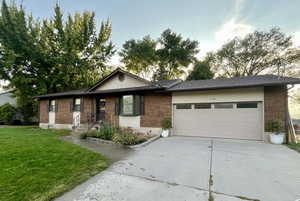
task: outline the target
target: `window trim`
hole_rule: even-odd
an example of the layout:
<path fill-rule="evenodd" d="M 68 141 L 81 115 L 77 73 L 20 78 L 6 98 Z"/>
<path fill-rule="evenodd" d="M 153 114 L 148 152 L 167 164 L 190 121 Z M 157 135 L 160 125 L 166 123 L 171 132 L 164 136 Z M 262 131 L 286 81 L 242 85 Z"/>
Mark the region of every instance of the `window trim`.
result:
<path fill-rule="evenodd" d="M 144 106 L 145 108 L 144 101 L 144 97 L 143 95 L 135 94 L 123 94 L 125 95 L 121 95 L 118 99 L 118 115 L 121 116 L 143 116 L 145 112 L 144 111 Z M 132 114 L 124 114 L 123 111 L 123 97 L 125 96 L 129 96 L 129 95 L 133 97 L 133 110 Z"/>

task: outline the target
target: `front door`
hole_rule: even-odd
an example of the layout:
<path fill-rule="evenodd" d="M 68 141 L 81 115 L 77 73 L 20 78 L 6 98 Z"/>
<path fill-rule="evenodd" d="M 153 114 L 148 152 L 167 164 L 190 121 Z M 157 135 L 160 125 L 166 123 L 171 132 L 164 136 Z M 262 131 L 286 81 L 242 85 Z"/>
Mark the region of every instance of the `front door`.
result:
<path fill-rule="evenodd" d="M 96 120 L 99 121 L 104 121 L 105 119 L 105 111 L 106 99 L 104 98 L 96 98 Z"/>

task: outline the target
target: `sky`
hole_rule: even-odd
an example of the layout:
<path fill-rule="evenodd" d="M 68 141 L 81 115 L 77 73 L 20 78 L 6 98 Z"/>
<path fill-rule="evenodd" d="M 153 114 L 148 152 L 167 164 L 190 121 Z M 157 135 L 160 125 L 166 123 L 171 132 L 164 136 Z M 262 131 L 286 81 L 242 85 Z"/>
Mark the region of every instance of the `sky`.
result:
<path fill-rule="evenodd" d="M 184 38 L 188 38 L 199 41 L 199 45 L 200 53 L 197 55 L 200 59 L 204 57 L 207 52 L 214 51 L 221 47 L 225 42 L 236 36 L 242 37 L 255 30 L 266 31 L 273 27 L 280 27 L 283 32 L 294 36 L 294 42 L 300 46 L 300 0 L 185 0 L 84 0 L 14 0 L 18 4 L 22 4 L 27 12 L 31 12 L 34 17 L 40 19 L 49 18 L 53 16 L 53 10 L 57 1 L 60 5 L 65 15 L 86 11 L 94 11 L 96 15 L 97 24 L 100 25 L 101 21 L 109 19 L 112 24 L 112 41 L 118 50 L 122 49 L 122 45 L 126 40 L 135 39 L 140 39 L 149 34 L 153 38 L 158 38 L 162 32 L 168 28 L 177 33 L 180 33 Z M 118 53 L 111 59 L 111 64 L 120 65 Z"/>
<path fill-rule="evenodd" d="M 295 35 L 295 42 L 300 45 L 300 0 L 185 0 L 96 0 L 15 0 L 18 4 L 22 3 L 26 10 L 32 13 L 34 17 L 41 19 L 53 16 L 53 9 L 57 1 L 61 6 L 66 15 L 87 10 L 95 12 L 98 25 L 103 20 L 110 19 L 113 27 L 112 34 L 112 40 L 118 50 L 126 40 L 143 38 L 146 34 L 156 39 L 165 29 L 169 28 L 173 31 L 182 34 L 183 38 L 188 38 L 199 41 L 200 45 L 200 49 L 199 58 L 203 57 L 207 52 L 216 50 L 222 46 L 222 44 L 236 36 L 243 36 L 255 30 L 264 30 L 266 31 L 275 26 L 280 27 L 282 31 L 288 34 Z M 119 58 L 117 55 L 112 58 L 112 64 L 119 64 Z"/>

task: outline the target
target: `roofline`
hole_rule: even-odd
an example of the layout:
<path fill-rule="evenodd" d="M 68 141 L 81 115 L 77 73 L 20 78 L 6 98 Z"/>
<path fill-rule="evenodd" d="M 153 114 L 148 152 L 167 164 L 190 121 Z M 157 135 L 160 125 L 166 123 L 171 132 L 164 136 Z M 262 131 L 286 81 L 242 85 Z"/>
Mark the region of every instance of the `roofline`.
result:
<path fill-rule="evenodd" d="M 15 89 L 12 89 L 8 90 L 0 92 L 0 96 L 1 95 L 13 92 L 14 90 Z"/>
<path fill-rule="evenodd" d="M 202 88 L 198 88 L 182 89 L 170 89 L 166 91 L 171 92 L 178 92 L 195 91 L 203 91 L 214 90 L 227 89 L 231 89 L 248 88 L 258 87 L 273 86 L 280 86 L 290 84 L 296 84 L 298 83 L 273 83 L 271 84 L 262 84 L 252 85 L 238 86 L 234 86 L 214 87 Z"/>
<path fill-rule="evenodd" d="M 37 96 L 33 97 L 39 99 L 46 98 L 62 97 L 83 96 L 92 96 L 100 94 L 115 94 L 131 92 L 135 92 L 152 91 L 161 90 L 165 91 L 165 89 L 164 87 L 160 87 L 154 86 L 156 87 L 148 88 L 141 87 L 131 88 L 125 88 L 109 90 L 105 90 L 90 92 L 84 92 L 65 94 L 56 94 L 50 95 L 52 94 Z"/>
<path fill-rule="evenodd" d="M 108 75 L 99 80 L 96 84 L 86 90 L 88 92 L 89 92 L 94 89 L 96 88 L 110 78 L 119 72 L 123 73 L 131 77 L 139 80 L 148 84 L 152 84 L 153 83 L 149 81 L 138 76 L 131 73 L 125 71 L 120 68 L 118 68 L 112 72 Z"/>

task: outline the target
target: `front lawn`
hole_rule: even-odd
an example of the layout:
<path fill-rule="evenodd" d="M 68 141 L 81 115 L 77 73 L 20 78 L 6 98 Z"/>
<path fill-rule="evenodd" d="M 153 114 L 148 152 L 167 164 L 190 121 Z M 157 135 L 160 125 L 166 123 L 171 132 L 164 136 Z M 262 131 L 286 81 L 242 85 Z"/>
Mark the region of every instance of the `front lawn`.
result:
<path fill-rule="evenodd" d="M 68 135 L 69 131 L 42 130 L 37 128 L 29 127 L 14 127 L 10 128 L 0 128 L 0 201 L 47 201 L 62 194 L 64 192 L 70 189 L 92 176 L 103 170 L 108 166 L 107 161 L 103 156 L 80 147 L 58 139 L 58 136 Z"/>
<path fill-rule="evenodd" d="M 290 147 L 290 148 L 295 150 L 299 152 L 300 154 L 300 143 L 296 144 L 295 143 L 293 144 L 289 144 L 286 146 Z"/>

